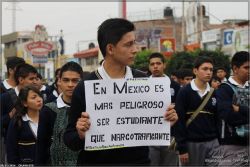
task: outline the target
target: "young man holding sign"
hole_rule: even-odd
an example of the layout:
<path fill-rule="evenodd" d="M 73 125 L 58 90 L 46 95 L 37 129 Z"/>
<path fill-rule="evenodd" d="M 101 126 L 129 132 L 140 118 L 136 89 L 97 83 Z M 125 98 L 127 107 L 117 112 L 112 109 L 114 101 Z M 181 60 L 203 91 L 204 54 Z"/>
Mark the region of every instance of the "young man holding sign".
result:
<path fill-rule="evenodd" d="M 73 150 L 81 150 L 78 157 L 78 164 L 81 165 L 150 165 L 150 160 L 148 156 L 148 147 L 126 147 L 114 149 L 91 151 L 84 150 L 85 133 L 91 128 L 89 115 L 86 110 L 86 106 L 85 95 L 86 91 L 84 86 L 85 82 L 80 82 L 73 93 L 71 109 L 69 117 L 69 123 L 66 131 L 64 134 L 64 143 Z M 138 50 L 135 41 L 134 24 L 124 19 L 116 18 L 118 19 L 108 19 L 101 24 L 98 31 L 98 41 L 100 49 L 104 57 L 104 60 L 100 68 L 96 71 L 91 73 L 86 80 L 96 80 L 101 79 L 105 80 L 112 79 L 148 77 L 143 73 L 127 66 L 131 65 Z M 169 106 L 164 116 L 165 119 L 173 124 L 177 121 L 178 117 L 172 106 Z M 110 123 L 106 121 L 107 124 Z"/>

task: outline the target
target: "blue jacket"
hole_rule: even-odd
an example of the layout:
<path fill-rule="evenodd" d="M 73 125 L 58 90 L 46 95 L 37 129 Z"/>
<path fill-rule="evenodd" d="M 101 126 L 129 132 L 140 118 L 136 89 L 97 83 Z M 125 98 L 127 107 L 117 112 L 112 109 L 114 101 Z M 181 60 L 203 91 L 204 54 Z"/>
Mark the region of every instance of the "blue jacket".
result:
<path fill-rule="evenodd" d="M 219 125 L 220 135 L 220 139 L 221 144 L 230 145 L 249 145 L 249 136 L 248 138 L 244 138 L 236 136 L 232 136 L 229 130 L 230 127 L 235 128 L 233 127 L 249 123 L 249 108 L 246 106 L 239 106 L 239 112 L 234 112 L 232 107 L 233 101 L 233 96 L 234 92 L 232 88 L 228 85 L 226 84 L 222 84 L 219 88 L 216 93 L 218 104 L 217 103 L 217 108 L 219 115 L 220 119 L 224 121 L 225 125 L 221 120 Z"/>
<path fill-rule="evenodd" d="M 13 110 L 15 104 L 14 103 L 13 98 L 12 100 L 10 93 L 9 95 L 9 91 L 6 92 L 0 95 L 1 112 L 1 135 L 5 137 L 6 137 L 6 134 L 8 127 L 9 124 L 11 119 L 10 120 L 9 112 L 11 112 L 12 108 Z M 15 94 L 16 99 L 18 98 Z M 10 91 L 14 91 L 13 89 Z"/>
<path fill-rule="evenodd" d="M 215 93 L 213 93 L 209 100 L 203 109 L 203 112 L 198 114 L 198 115 L 191 123 L 187 128 L 186 123 L 192 114 L 200 105 L 206 96 L 200 97 L 198 93 L 191 88 L 191 84 L 188 84 L 180 89 L 179 93 L 178 93 L 175 106 L 179 119 L 176 124 L 175 129 L 175 135 L 177 143 L 177 148 L 181 154 L 187 153 L 187 142 L 198 142 L 209 141 L 218 138 L 217 121 L 216 102 Z"/>
<path fill-rule="evenodd" d="M 30 121 L 23 121 L 22 119 L 21 127 L 18 127 L 16 122 L 15 124 L 15 119 L 11 119 L 7 134 L 7 142 L 6 140 L 7 148 L 7 162 L 10 164 L 33 164 L 35 163 L 36 149 L 36 137 L 30 127 L 29 122 Z"/>

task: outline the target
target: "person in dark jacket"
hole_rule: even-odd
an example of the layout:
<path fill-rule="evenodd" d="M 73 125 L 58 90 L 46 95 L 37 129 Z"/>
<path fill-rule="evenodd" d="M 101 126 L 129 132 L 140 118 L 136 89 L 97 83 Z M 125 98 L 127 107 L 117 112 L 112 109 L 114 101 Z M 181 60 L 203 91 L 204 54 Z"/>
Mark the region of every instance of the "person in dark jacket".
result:
<path fill-rule="evenodd" d="M 10 123 L 7 134 L 7 160 L 8 164 L 22 165 L 23 164 L 35 164 L 36 148 L 37 130 L 38 126 L 39 116 L 39 112 L 43 105 L 43 100 L 39 90 L 35 87 L 31 86 L 26 86 L 20 90 L 19 97 L 16 108 L 17 110 L 13 118 Z"/>
<path fill-rule="evenodd" d="M 17 63 L 20 61 L 19 65 L 14 68 L 14 70 L 10 70 L 9 69 L 11 78 L 12 78 L 13 73 L 15 70 L 14 77 L 16 87 L 12 88 L 5 92 L 0 94 L 1 114 L 1 150 L 2 148 L 1 157 L 1 162 L 5 164 L 6 159 L 5 150 L 5 142 L 7 129 L 11 118 L 12 118 L 15 112 L 15 110 L 14 106 L 18 96 L 19 90 L 24 86 L 30 84 L 36 84 L 36 77 L 37 73 L 36 69 L 32 66 L 28 64 L 24 63 L 22 63 L 22 59 L 18 59 L 18 61 L 13 61 Z"/>
<path fill-rule="evenodd" d="M 68 120 L 69 110 L 71 103 L 73 91 L 79 82 L 83 77 L 83 73 L 82 69 L 80 65 L 74 62 L 69 62 L 62 66 L 61 71 L 59 77 L 60 86 L 62 90 L 62 92 L 56 100 L 52 102 L 46 104 L 41 111 L 40 116 L 38 131 L 37 150 L 37 159 L 36 163 L 39 165 L 67 166 L 76 166 L 77 160 L 78 152 L 74 152 L 65 146 L 63 142 L 63 134 L 66 128 Z M 51 160 L 51 162 L 48 161 Z"/>
<path fill-rule="evenodd" d="M 219 165 L 224 166 L 249 166 L 249 73 L 249 66 L 250 64 L 249 59 L 249 52 L 242 51 L 236 53 L 233 57 L 231 61 L 231 67 L 234 75 L 230 77 L 226 83 L 222 83 L 217 91 L 217 98 L 218 102 L 217 106 L 219 114 L 221 120 L 220 129 L 221 144 L 223 149 L 223 152 L 221 156 L 221 160 Z"/>
<path fill-rule="evenodd" d="M 25 62 L 23 58 L 17 57 L 11 57 L 7 58 L 6 64 L 8 77 L 9 78 L 5 79 L 2 83 L 1 81 L 0 88 L 0 92 L 1 94 L 7 91 L 12 88 L 16 87 L 16 82 L 14 76 L 15 71 L 17 66 L 20 64 L 24 64 Z"/>
<path fill-rule="evenodd" d="M 69 117 L 69 123 L 64 134 L 64 141 L 67 146 L 73 150 L 80 150 L 78 158 L 78 165 L 149 165 L 150 161 L 148 153 L 148 147 L 129 147 L 105 150 L 87 151 L 84 150 L 84 143 L 85 133 L 90 127 L 89 115 L 86 110 L 84 80 L 78 84 L 78 86 L 74 89 Z M 135 40 L 134 24 L 125 19 L 116 18 L 112 19 L 105 20 L 99 27 L 98 32 L 98 42 L 102 53 L 104 57 L 104 60 L 101 66 L 96 71 L 91 73 L 86 80 L 90 80 L 105 79 L 105 80 L 119 78 L 126 78 L 147 77 L 144 73 L 137 70 L 132 69 L 127 65 L 131 65 L 138 50 Z M 178 117 L 172 105 L 165 114 L 165 119 L 169 121 L 173 124 L 177 121 Z"/>
<path fill-rule="evenodd" d="M 1 94 L 0 98 L 1 106 L 1 130 L 2 136 L 6 137 L 5 136 L 5 133 L 7 129 L 11 118 L 12 118 L 16 111 L 14 106 L 18 96 L 20 89 L 24 87 L 24 86 L 31 85 L 36 86 L 37 71 L 34 67 L 30 65 L 25 63 L 26 64 L 20 64 L 20 65 L 16 67 L 15 76 L 15 81 L 17 84 L 17 86 L 13 89 L 2 94 Z"/>
<path fill-rule="evenodd" d="M 209 160 L 214 157 L 218 156 L 220 149 L 218 139 L 217 117 L 216 106 L 216 99 L 214 91 L 206 104 L 196 117 L 195 117 L 187 128 L 186 123 L 194 112 L 201 104 L 202 102 L 211 90 L 208 82 L 209 82 L 212 77 L 213 71 L 213 61 L 207 57 L 199 56 L 195 61 L 193 71 L 196 77 L 188 84 L 180 89 L 176 101 L 176 110 L 180 120 L 176 124 L 175 135 L 177 143 L 177 148 L 182 165 L 200 166 L 209 165 L 216 165 L 216 161 Z"/>

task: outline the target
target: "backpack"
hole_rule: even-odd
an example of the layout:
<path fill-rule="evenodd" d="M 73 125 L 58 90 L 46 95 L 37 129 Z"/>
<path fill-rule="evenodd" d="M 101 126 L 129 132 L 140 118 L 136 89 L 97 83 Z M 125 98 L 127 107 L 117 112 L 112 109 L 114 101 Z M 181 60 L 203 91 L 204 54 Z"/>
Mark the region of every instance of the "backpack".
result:
<path fill-rule="evenodd" d="M 71 150 L 64 144 L 63 139 L 63 135 L 67 126 L 68 122 L 68 112 L 66 107 L 58 109 L 57 106 L 56 102 L 51 102 L 46 104 L 46 106 L 50 108 L 52 110 L 57 114 L 54 124 L 53 132 L 52 136 L 53 140 L 50 147 L 50 152 L 52 165 L 58 166 L 74 166 L 77 164 L 78 152 L 75 152 Z"/>
<path fill-rule="evenodd" d="M 235 86 L 228 82 L 224 82 L 223 84 L 226 84 L 230 86 L 234 93 L 233 96 L 233 104 L 240 106 L 246 106 L 250 109 L 249 103 L 250 97 L 250 91 L 249 87 L 245 88 L 242 88 Z M 249 135 L 249 123 L 246 124 L 237 126 L 233 127 L 232 127 L 228 125 L 229 132 L 231 133 L 231 136 L 242 137 L 248 137 Z"/>

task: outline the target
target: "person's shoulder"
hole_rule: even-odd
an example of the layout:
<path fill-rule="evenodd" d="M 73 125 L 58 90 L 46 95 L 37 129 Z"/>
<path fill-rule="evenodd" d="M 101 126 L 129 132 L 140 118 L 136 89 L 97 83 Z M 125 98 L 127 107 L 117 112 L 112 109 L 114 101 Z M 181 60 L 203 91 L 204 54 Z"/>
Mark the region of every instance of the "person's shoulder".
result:
<path fill-rule="evenodd" d="M 136 77 L 134 78 L 139 77 L 148 77 L 147 74 L 147 73 L 137 69 L 131 68 L 133 77 Z"/>
<path fill-rule="evenodd" d="M 0 92 L 2 93 L 6 92 L 7 89 L 6 88 L 3 83 L 2 81 L 0 84 Z"/>
<path fill-rule="evenodd" d="M 9 100 L 11 97 L 10 93 L 8 92 L 11 90 L 9 90 L 3 93 L 1 93 L 0 98 L 1 99 L 5 100 Z"/>
<path fill-rule="evenodd" d="M 84 82 L 90 80 L 97 80 L 98 78 L 96 74 L 96 71 L 93 71 L 91 72 L 83 79 L 79 82 L 75 89 L 75 90 L 80 91 L 78 90 L 84 89 Z"/>
<path fill-rule="evenodd" d="M 96 74 L 97 71 L 93 71 L 91 72 L 87 75 L 83 81 L 88 80 L 94 80 L 98 79 L 97 75 Z"/>
<path fill-rule="evenodd" d="M 177 82 L 171 79 L 170 80 L 171 84 L 170 82 L 171 86 L 172 87 L 180 89 L 178 88 L 180 88 L 180 84 Z"/>
<path fill-rule="evenodd" d="M 194 91 L 192 88 L 190 83 L 188 84 L 181 87 L 180 86 L 180 90 L 178 91 L 182 92 L 186 92 L 186 93 Z"/>
<path fill-rule="evenodd" d="M 219 87 L 218 90 L 219 91 L 234 91 L 234 89 L 238 86 L 231 83 L 228 81 L 226 82 L 222 82 Z"/>
<path fill-rule="evenodd" d="M 50 117 L 54 117 L 52 116 L 56 115 L 56 112 L 54 111 L 57 106 L 57 105 L 53 100 L 52 102 L 46 103 L 42 108 L 40 112 L 40 116 L 43 117 L 47 118 L 46 119 Z"/>

